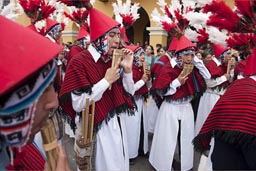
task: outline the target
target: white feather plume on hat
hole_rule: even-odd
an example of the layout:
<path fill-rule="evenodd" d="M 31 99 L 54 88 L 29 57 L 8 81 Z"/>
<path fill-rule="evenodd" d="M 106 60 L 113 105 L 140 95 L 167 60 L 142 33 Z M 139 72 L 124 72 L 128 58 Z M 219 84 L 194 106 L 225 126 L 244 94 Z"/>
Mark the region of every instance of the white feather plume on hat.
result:
<path fill-rule="evenodd" d="M 133 24 L 140 16 L 138 12 L 139 8 L 140 8 L 139 3 L 133 3 L 135 4 L 131 5 L 131 0 L 126 0 L 125 4 L 124 2 L 123 4 L 121 0 L 117 0 L 117 2 L 112 4 L 114 10 L 115 20 L 122 24 L 126 27 Z"/>
<path fill-rule="evenodd" d="M 228 37 L 227 35 L 228 31 L 223 29 L 221 32 L 218 28 L 210 26 L 207 26 L 206 28 L 207 32 L 209 35 L 209 41 L 215 44 L 219 44 L 225 47 L 227 47 L 227 43 L 226 40 Z"/>

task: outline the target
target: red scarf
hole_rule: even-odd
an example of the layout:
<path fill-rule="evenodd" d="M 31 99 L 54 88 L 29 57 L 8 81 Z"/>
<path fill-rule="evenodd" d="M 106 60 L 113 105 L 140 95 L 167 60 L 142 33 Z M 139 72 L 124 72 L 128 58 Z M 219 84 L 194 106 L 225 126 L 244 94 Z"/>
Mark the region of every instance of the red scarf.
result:
<path fill-rule="evenodd" d="M 139 79 L 140 81 L 144 73 L 143 68 L 144 67 L 139 67 L 134 64 L 133 65 L 132 71 L 133 75 L 133 79 L 135 83 L 139 81 Z M 140 89 L 135 92 L 135 96 L 142 96 L 146 98 L 148 97 L 148 89 L 146 83 L 140 88 Z"/>
<path fill-rule="evenodd" d="M 209 148 L 209 143 L 212 136 L 228 143 L 247 145 L 256 145 L 256 104 L 255 106 L 256 98 L 256 81 L 250 78 L 244 78 L 233 82 L 222 97 L 218 101 L 210 113 L 202 128 L 199 133 L 195 138 L 193 142 L 197 150 L 203 151 Z"/>
<path fill-rule="evenodd" d="M 157 74 L 160 70 L 165 64 L 170 62 L 170 60 L 168 56 L 166 55 L 164 55 L 160 57 L 159 60 L 154 63 L 151 68 L 151 73 L 154 73 L 154 76 L 157 75 Z"/>
<path fill-rule="evenodd" d="M 180 86 L 180 87 L 176 89 L 176 93 L 165 97 L 166 100 L 170 99 L 173 100 L 178 100 L 183 99 L 205 90 L 205 82 L 203 78 L 199 73 L 198 69 L 196 68 L 195 68 L 192 73 L 189 74 L 186 83 Z M 176 66 L 173 69 L 170 63 L 167 63 L 161 70 L 153 83 L 151 90 L 153 92 L 163 95 L 168 91 L 170 83 L 176 79 L 179 75 L 181 72 L 183 70 Z"/>
<path fill-rule="evenodd" d="M 63 85 L 60 92 L 60 104 L 65 113 L 67 113 L 71 121 L 71 127 L 74 127 L 75 112 L 72 107 L 71 91 L 78 90 L 90 94 L 92 86 L 97 83 L 104 78 L 107 69 L 111 67 L 111 61 L 106 63 L 100 58 L 96 64 L 93 58 L 89 51 L 85 50 L 80 53 L 74 58 L 70 62 L 66 72 L 65 81 L 64 79 Z M 134 105 L 131 95 L 125 92 L 121 79 L 116 82 L 112 84 L 112 90 L 107 89 L 103 94 L 102 98 L 96 102 L 95 109 L 95 117 L 94 124 L 96 129 L 99 127 L 103 120 L 108 120 L 116 114 L 119 114 L 123 112 L 133 113 Z"/>

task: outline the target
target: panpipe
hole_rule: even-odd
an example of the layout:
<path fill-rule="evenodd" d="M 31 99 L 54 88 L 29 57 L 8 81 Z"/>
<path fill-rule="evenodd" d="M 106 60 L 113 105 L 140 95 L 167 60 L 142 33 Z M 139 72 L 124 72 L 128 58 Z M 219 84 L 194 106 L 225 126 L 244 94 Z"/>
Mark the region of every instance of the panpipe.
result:
<path fill-rule="evenodd" d="M 183 71 L 182 69 L 181 76 L 183 77 L 189 75 L 192 71 L 194 67 L 194 65 L 192 64 L 184 64 L 183 67 Z"/>
<path fill-rule="evenodd" d="M 123 50 L 119 49 L 114 49 L 113 54 L 111 68 L 113 68 L 117 66 L 118 64 L 119 66 L 118 60 L 123 58 L 124 54 Z M 111 90 L 112 85 L 110 85 L 109 90 Z"/>
<path fill-rule="evenodd" d="M 91 108 L 91 113 L 90 110 L 90 103 L 89 98 L 87 98 L 85 107 L 82 111 L 82 119 L 81 132 L 82 132 L 81 136 L 79 140 L 76 140 L 75 147 L 75 154 L 76 162 L 78 166 L 81 171 L 86 171 L 91 170 L 91 159 L 93 147 L 93 133 L 94 123 L 95 107 L 95 103 L 96 102 L 92 101 Z"/>
<path fill-rule="evenodd" d="M 143 64 L 143 70 L 145 74 L 148 69 L 148 62 L 144 61 Z"/>
<path fill-rule="evenodd" d="M 58 144 L 56 132 L 53 121 L 51 119 L 47 119 L 47 120 L 44 125 L 41 129 L 42 140 L 43 142 L 43 147 L 46 154 L 47 160 L 47 170 L 50 171 L 55 171 L 56 169 L 58 157 L 58 147 L 57 149 Z"/>

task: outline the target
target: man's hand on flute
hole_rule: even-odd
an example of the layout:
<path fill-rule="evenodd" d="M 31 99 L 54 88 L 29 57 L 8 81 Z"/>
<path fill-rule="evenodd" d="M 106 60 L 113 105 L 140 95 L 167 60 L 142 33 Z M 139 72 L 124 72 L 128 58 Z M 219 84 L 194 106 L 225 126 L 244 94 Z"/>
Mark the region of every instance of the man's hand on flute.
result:
<path fill-rule="evenodd" d="M 104 77 L 110 85 L 120 78 L 120 70 L 119 66 L 115 66 L 115 67 L 107 69 L 106 74 L 105 72 L 105 77 Z"/>
<path fill-rule="evenodd" d="M 125 73 L 130 73 L 132 72 L 133 56 L 133 52 L 131 50 L 127 49 L 122 49 L 124 53 L 124 55 L 120 63 L 120 65 L 124 70 Z"/>

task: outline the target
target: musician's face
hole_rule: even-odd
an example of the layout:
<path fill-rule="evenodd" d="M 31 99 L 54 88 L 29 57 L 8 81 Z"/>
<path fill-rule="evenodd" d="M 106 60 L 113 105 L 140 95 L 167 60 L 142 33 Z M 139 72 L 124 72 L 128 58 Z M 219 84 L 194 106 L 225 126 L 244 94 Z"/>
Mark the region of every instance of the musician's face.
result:
<path fill-rule="evenodd" d="M 53 84 L 50 84 L 45 90 L 38 100 L 36 107 L 34 119 L 30 135 L 27 144 L 29 144 L 33 142 L 36 133 L 37 134 L 43 126 L 49 115 L 50 111 L 55 110 L 57 109 L 58 105 L 57 95 L 56 94 L 54 90 Z"/>
<path fill-rule="evenodd" d="M 190 54 L 186 54 L 182 56 L 183 64 L 191 64 L 193 60 L 194 56 L 195 55 Z"/>
<path fill-rule="evenodd" d="M 107 36 L 108 42 L 108 50 L 107 54 L 110 56 L 114 55 L 113 54 L 113 50 L 119 48 L 120 40 L 120 32 L 119 28 L 115 28 L 117 29 L 111 29 L 113 30 L 109 31 Z"/>
<path fill-rule="evenodd" d="M 142 53 L 138 56 L 139 63 L 141 67 L 142 66 L 142 62 L 143 63 L 145 59 L 145 55 L 146 54 Z"/>

